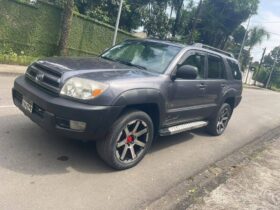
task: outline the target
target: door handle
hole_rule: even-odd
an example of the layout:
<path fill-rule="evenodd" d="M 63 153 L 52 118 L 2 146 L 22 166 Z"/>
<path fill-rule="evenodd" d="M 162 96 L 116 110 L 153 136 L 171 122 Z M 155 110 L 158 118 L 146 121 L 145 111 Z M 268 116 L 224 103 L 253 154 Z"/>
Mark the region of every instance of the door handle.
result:
<path fill-rule="evenodd" d="M 197 87 L 201 89 L 203 89 L 207 87 L 208 86 L 202 83 L 200 84 L 198 84 Z"/>
<path fill-rule="evenodd" d="M 226 85 L 227 84 L 223 83 L 222 82 L 221 87 L 225 87 Z"/>

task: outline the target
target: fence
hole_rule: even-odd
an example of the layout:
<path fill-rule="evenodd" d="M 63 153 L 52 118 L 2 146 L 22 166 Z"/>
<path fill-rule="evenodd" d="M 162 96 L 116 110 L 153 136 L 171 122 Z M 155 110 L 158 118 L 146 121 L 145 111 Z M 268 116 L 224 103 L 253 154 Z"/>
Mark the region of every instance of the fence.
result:
<path fill-rule="evenodd" d="M 43 56 L 51 56 L 57 54 L 57 50 L 60 33 L 62 12 L 62 9 L 54 5 L 39 0 L 36 5 L 32 5 L 16 0 L 0 0 L 0 53 L 3 53 L 11 51 L 19 55 L 22 54 L 36 57 Z M 114 27 L 87 17 L 74 13 L 68 45 L 70 55 L 97 55 L 105 49 L 111 46 L 114 31 Z M 118 42 L 128 38 L 132 38 L 132 35 L 124 31 L 120 30 L 118 34 Z"/>

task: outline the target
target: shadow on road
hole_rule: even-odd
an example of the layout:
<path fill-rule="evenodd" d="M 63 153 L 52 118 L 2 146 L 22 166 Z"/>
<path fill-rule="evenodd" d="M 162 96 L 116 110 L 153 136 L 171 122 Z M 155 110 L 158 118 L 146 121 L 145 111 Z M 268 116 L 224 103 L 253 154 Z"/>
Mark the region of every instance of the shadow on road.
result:
<path fill-rule="evenodd" d="M 45 131 L 22 115 L 0 116 L 0 133 L 2 134 L 0 137 L 0 166 L 10 170 L 26 174 L 37 175 L 57 174 L 66 173 L 70 171 L 76 170 L 83 173 L 111 173 L 115 171 L 106 166 L 99 158 L 96 151 L 95 142 L 86 142 L 60 137 Z M 191 133 L 183 133 L 174 136 L 157 138 L 153 144 L 150 153 L 154 153 L 171 147 L 187 141 L 195 136 Z M 194 135 L 205 135 L 202 130 L 197 130 Z"/>

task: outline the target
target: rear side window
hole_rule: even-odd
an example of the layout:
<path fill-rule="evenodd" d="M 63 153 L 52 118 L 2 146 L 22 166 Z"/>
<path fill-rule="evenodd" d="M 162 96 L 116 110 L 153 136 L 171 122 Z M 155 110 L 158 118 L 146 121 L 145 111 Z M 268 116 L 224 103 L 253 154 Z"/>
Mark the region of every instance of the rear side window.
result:
<path fill-rule="evenodd" d="M 226 78 L 226 74 L 224 66 L 224 64 L 221 58 L 215 56 L 209 55 L 208 56 L 208 78 L 211 79 L 224 79 Z"/>
<path fill-rule="evenodd" d="M 237 80 L 241 80 L 242 78 L 242 77 L 239 66 L 237 63 L 231 60 L 227 60 L 227 61 L 229 65 L 234 79 Z"/>

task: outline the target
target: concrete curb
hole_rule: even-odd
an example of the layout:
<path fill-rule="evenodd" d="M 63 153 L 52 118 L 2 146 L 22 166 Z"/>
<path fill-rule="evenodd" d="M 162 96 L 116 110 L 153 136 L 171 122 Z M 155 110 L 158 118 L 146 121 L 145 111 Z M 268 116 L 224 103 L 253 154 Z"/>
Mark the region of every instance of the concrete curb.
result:
<path fill-rule="evenodd" d="M 232 153 L 232 154 L 210 166 L 194 176 L 190 177 L 183 181 L 179 183 L 168 191 L 161 197 L 149 203 L 144 203 L 141 209 L 150 210 L 155 210 L 159 209 L 164 210 L 174 210 L 172 209 L 181 210 L 185 210 L 192 204 L 196 203 L 199 199 L 218 187 L 221 184 L 225 183 L 233 174 L 237 173 L 240 169 L 241 165 L 245 166 L 250 160 L 255 158 L 258 154 L 264 150 L 268 144 L 276 140 L 280 135 L 280 126 L 275 128 L 263 135 L 257 138 L 242 148 Z"/>
<path fill-rule="evenodd" d="M 27 68 L 27 66 L 13 65 L 4 64 L 0 64 L 0 73 L 9 74 L 24 74 Z"/>

